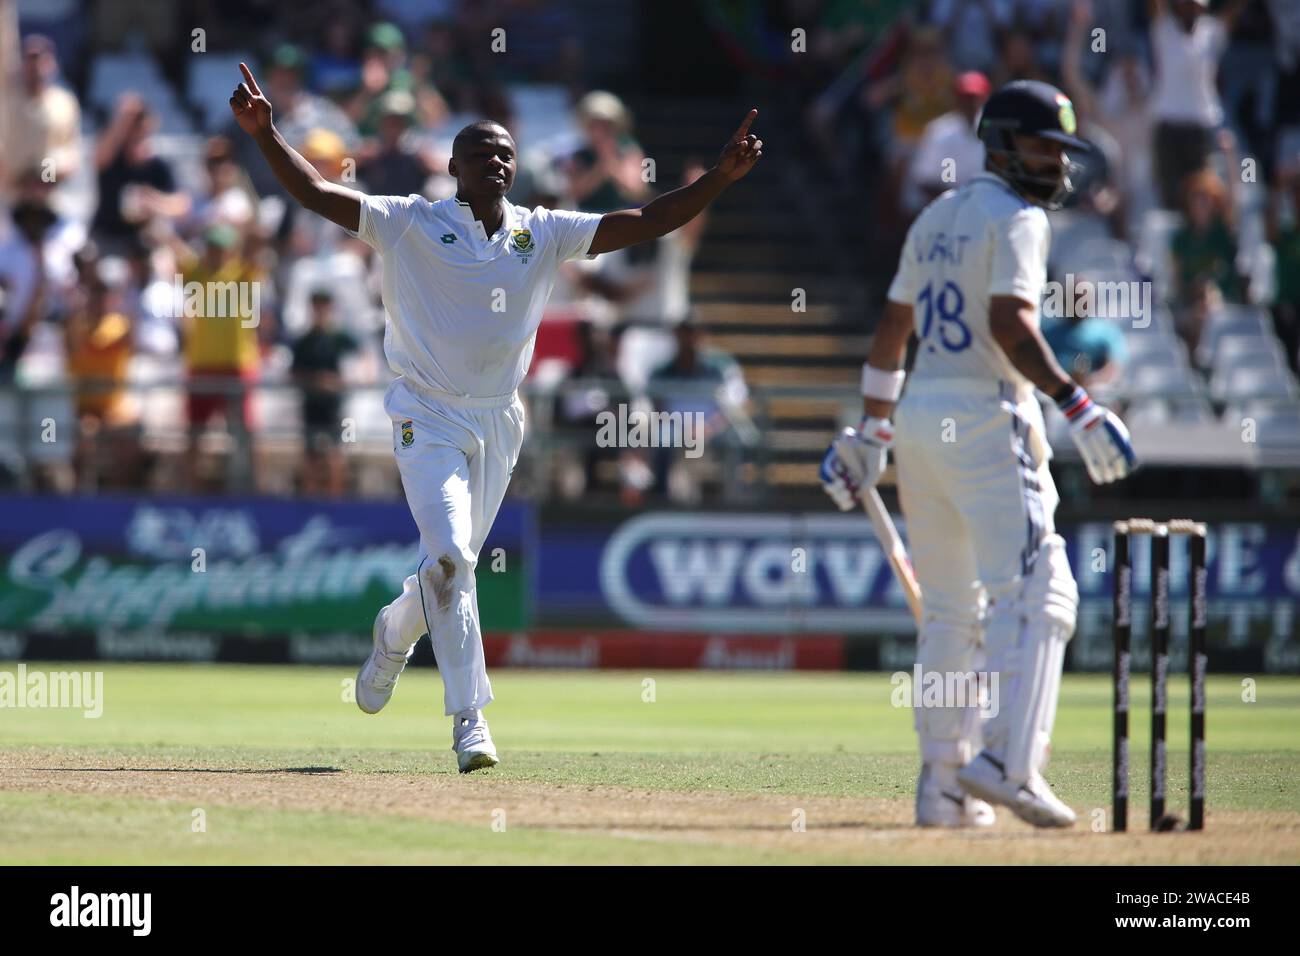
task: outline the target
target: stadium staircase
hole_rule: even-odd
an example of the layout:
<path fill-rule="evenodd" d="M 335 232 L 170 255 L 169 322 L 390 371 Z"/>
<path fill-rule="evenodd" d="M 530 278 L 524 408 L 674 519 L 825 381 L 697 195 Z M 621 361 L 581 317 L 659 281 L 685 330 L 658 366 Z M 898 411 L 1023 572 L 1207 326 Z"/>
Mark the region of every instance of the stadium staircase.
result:
<path fill-rule="evenodd" d="M 691 291 L 697 319 L 713 345 L 739 360 L 754 396 L 754 417 L 764 433 L 768 456 L 749 477 L 776 489 L 811 489 L 828 438 L 843 419 L 860 415 L 857 384 L 869 337 L 868 291 L 846 218 L 828 181 L 779 131 L 801 130 L 801 118 L 796 112 L 764 104 L 755 131 L 764 136 L 764 158 L 745 181 L 718 200 L 693 266 Z M 734 101 L 658 99 L 634 104 L 638 136 L 648 156 L 656 158 L 660 183 L 673 182 L 689 156 L 711 161 L 720 147 L 720 137 L 733 130 L 740 117 Z M 786 393 L 800 387 L 837 385 L 833 397 L 811 397 Z M 804 312 L 792 309 L 796 289 L 804 290 Z"/>

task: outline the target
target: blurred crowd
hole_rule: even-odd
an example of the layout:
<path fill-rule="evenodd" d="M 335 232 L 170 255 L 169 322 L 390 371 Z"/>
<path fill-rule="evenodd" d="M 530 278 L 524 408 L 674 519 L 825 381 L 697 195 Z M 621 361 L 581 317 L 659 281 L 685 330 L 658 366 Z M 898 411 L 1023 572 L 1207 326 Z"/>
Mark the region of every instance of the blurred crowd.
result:
<path fill-rule="evenodd" d="M 463 124 L 486 116 L 515 132 L 521 160 L 512 202 L 603 211 L 634 205 L 702 173 L 710 157 L 684 157 L 649 180 L 630 105 L 590 83 L 578 6 L 565 0 L 332 0 L 304 7 L 273 0 L 18 0 L 19 23 L 0 22 L 0 70 L 5 74 L 0 153 L 0 482 L 43 488 L 228 489 L 332 495 L 367 489 L 350 441 L 384 459 L 391 436 L 379 399 L 387 382 L 377 264 L 370 248 L 294 205 L 231 119 L 226 101 L 242 59 L 252 64 L 286 138 L 326 177 L 377 194 L 451 195 L 446 165 L 452 137 Z M 1048 334 L 1063 363 L 1088 385 L 1148 383 L 1157 414 L 1225 414 L 1257 398 L 1294 400 L 1300 333 L 1300 0 L 745 0 L 700 0 L 699 11 L 735 70 L 769 99 L 797 102 L 804 127 L 796 137 L 850 206 L 864 273 L 886 281 L 909 221 L 926 201 L 983 167 L 973 123 L 992 88 L 1018 77 L 1051 80 L 1071 95 L 1082 134 L 1098 146 L 1083 162 L 1079 203 L 1054 217 L 1056 273 L 1153 282 L 1163 337 L 1122 335 L 1117 315 L 1049 316 Z M 655 243 L 565 266 L 538 337 L 531 382 L 547 398 L 531 411 L 563 447 L 554 489 L 573 499 L 601 487 L 632 503 L 655 493 L 697 499 L 700 481 L 668 469 L 663 453 L 595 444 L 595 417 L 619 408 L 699 410 L 720 447 L 745 445 L 748 396 L 738 363 L 708 345 L 690 297 L 690 266 L 709 222 L 705 216 Z M 192 289 L 256 290 L 230 305 Z M 509 56 L 491 52 L 494 28 L 507 31 Z M 1163 369 L 1171 341 L 1186 355 Z"/>
<path fill-rule="evenodd" d="M 1271 339 L 1251 346 L 1260 356 L 1275 344 L 1279 362 L 1294 372 L 1300 347 L 1296 251 L 1300 227 L 1300 7 L 1298 0 L 883 0 L 877 3 L 789 0 L 778 4 L 709 4 L 734 59 L 800 89 L 807 137 L 872 227 L 864 268 L 886 282 L 909 222 L 925 202 L 983 168 L 983 150 L 973 124 L 990 90 L 1017 78 L 1055 83 L 1072 98 L 1080 132 L 1097 147 L 1092 155 L 1072 157 L 1083 165 L 1078 203 L 1053 219 L 1056 252 L 1078 245 L 1072 227 L 1085 215 L 1100 223 L 1127 261 L 1110 263 L 1156 285 L 1158 307 L 1167 311 L 1193 365 L 1210 374 L 1209 326 L 1239 305 L 1268 313 Z M 1066 364 L 1087 381 L 1112 381 L 1128 355 L 1113 322 L 1097 316 L 1068 316 L 1052 334 Z M 1107 257 L 1071 261 L 1066 254 L 1056 266 L 1094 271 Z M 806 31 L 806 53 L 790 49 L 786 40 L 796 28 Z"/>
<path fill-rule="evenodd" d="M 600 212 L 636 205 L 705 171 L 698 159 L 646 179 L 632 112 L 616 95 L 584 87 L 583 50 L 572 5 L 538 0 L 336 0 L 305 6 L 249 0 L 157 4 L 125 0 L 20 2 L 21 24 L 0 45 L 7 82 L 4 141 L 15 146 L 0 157 L 0 434 L 31 436 L 0 446 L 0 475 L 52 489 L 140 488 L 269 490 L 333 496 L 354 491 L 358 480 L 342 447 L 369 435 L 385 451 L 391 438 L 379 399 L 390 378 L 382 353 L 383 320 L 376 256 L 368 246 L 294 205 L 224 107 L 242 59 L 252 64 L 285 138 L 327 178 L 373 193 L 445 198 L 455 191 L 446 170 L 452 136 L 464 123 L 486 117 L 505 124 L 519 140 L 521 163 L 511 201 Z M 559 395 L 544 411 L 574 438 L 574 462 L 559 481 L 571 497 L 602 481 L 630 498 L 668 490 L 671 478 L 653 455 L 625 449 L 606 463 L 587 420 L 608 405 L 637 400 L 646 408 L 677 408 L 701 382 L 712 412 L 745 401 L 736 366 L 703 345 L 690 319 L 689 272 L 704 218 L 651 245 L 565 266 L 538 339 L 533 378 Z M 61 454 L 38 445 L 34 423 L 49 420 L 77 437 Z M 504 28 L 510 56 L 494 56 L 489 44 L 494 27 Z M 288 463 L 265 452 L 285 441 L 297 446 Z M 62 410 L 54 391 L 62 385 L 72 393 Z M 234 289 L 230 302 L 206 293 Z"/>

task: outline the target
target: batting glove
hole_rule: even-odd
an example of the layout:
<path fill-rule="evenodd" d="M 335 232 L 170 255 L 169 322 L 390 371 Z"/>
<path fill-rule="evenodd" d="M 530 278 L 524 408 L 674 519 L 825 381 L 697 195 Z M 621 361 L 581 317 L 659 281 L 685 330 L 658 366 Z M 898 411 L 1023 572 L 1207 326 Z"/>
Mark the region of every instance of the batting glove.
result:
<path fill-rule="evenodd" d="M 886 466 L 888 450 L 893 440 L 893 427 L 889 420 L 865 416 L 857 429 L 845 428 L 829 447 L 820 467 L 820 477 L 825 491 L 843 512 L 853 509 L 861 490 L 877 485 Z"/>
<path fill-rule="evenodd" d="M 1137 468 L 1137 460 L 1127 429 L 1117 416 L 1107 409 L 1094 403 L 1083 388 L 1076 386 L 1073 392 L 1057 404 L 1070 425 L 1071 435 L 1084 461 L 1091 480 L 1097 484 L 1107 484 L 1123 478 Z"/>

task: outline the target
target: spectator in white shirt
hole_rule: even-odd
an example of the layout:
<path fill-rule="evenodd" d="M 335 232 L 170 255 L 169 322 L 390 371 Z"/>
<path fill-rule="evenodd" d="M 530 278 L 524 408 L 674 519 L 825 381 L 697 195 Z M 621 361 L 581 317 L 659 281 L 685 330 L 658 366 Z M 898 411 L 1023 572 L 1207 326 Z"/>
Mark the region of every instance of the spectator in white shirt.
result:
<path fill-rule="evenodd" d="M 975 133 L 975 122 L 990 93 L 990 82 L 984 74 L 974 71 L 959 74 L 954 83 L 955 109 L 940 116 L 926 125 L 910 165 L 904 196 L 904 206 L 911 215 L 945 191 L 962 184 L 984 168 L 985 154 L 984 147 Z"/>
<path fill-rule="evenodd" d="M 1214 148 L 1217 131 L 1223 121 L 1223 111 L 1217 88 L 1217 70 L 1232 26 L 1247 0 L 1231 0 L 1217 16 L 1208 14 L 1208 0 L 1174 0 L 1172 8 L 1166 8 L 1166 0 L 1149 0 L 1152 49 L 1157 73 L 1151 108 L 1155 123 L 1154 142 L 1156 187 L 1164 208 L 1177 208 L 1183 179 L 1205 166 Z"/>
<path fill-rule="evenodd" d="M 77 99 L 71 92 L 55 83 L 59 70 L 52 41 L 42 35 L 29 35 L 23 40 L 21 68 L 4 93 L 0 106 L 0 114 L 7 112 L 8 126 L 2 127 L 6 136 L 5 149 L 0 157 L 0 169 L 4 170 L 4 188 L 14 187 L 19 178 L 36 169 L 50 182 L 62 184 L 75 174 L 79 165 L 81 148 L 80 111 Z"/>

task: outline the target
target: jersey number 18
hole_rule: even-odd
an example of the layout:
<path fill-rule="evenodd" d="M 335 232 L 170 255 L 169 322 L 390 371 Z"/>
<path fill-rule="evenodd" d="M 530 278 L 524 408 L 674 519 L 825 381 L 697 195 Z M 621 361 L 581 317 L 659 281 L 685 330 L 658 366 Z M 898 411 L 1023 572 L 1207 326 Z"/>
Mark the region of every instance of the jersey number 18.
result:
<path fill-rule="evenodd" d="M 918 305 L 923 305 L 925 311 L 919 338 L 928 341 L 932 330 L 936 328 L 934 321 L 935 313 L 938 312 L 937 338 L 944 348 L 952 352 L 961 352 L 972 344 L 971 331 L 961 318 L 964 306 L 964 297 L 958 286 L 950 281 L 945 281 L 936 295 L 933 289 L 934 282 L 927 283 L 917 298 Z"/>

